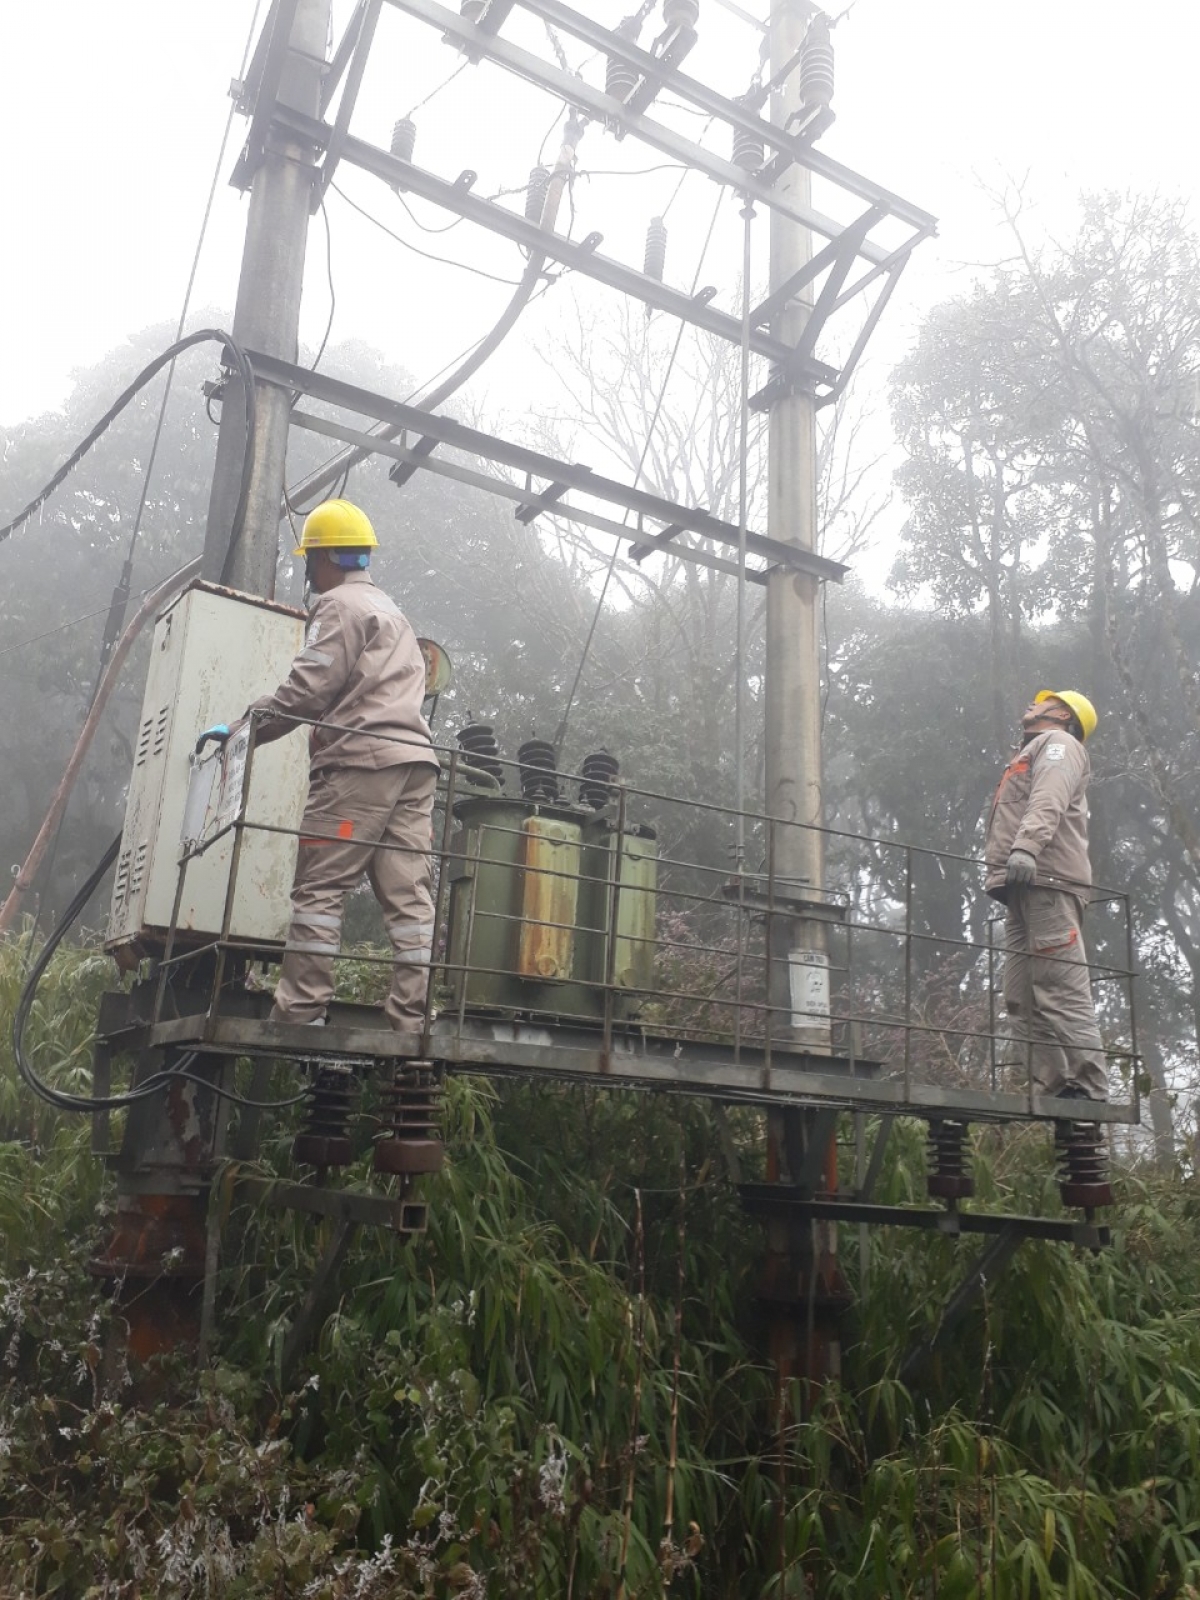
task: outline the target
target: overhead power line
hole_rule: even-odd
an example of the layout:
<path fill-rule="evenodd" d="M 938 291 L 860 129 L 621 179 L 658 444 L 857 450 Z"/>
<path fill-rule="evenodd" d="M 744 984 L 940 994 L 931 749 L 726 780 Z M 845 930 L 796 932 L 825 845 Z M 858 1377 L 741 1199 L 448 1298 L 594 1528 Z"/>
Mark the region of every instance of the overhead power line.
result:
<path fill-rule="evenodd" d="M 504 278 L 468 263 L 424 250 L 391 229 L 380 219 L 353 200 L 334 182 L 329 186 L 345 203 L 401 246 L 430 261 L 461 269 L 486 279 L 514 288 L 519 280 Z"/>

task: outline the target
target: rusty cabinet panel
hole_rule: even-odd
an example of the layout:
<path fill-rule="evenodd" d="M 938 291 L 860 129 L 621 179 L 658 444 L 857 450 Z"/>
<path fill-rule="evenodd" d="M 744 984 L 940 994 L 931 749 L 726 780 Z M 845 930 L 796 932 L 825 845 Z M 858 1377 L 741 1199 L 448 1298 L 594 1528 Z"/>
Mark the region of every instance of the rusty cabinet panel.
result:
<path fill-rule="evenodd" d="M 577 823 L 534 815 L 522 824 L 524 876 L 517 967 L 519 976 L 538 979 L 566 979 L 572 975 L 579 892 L 581 829 Z"/>

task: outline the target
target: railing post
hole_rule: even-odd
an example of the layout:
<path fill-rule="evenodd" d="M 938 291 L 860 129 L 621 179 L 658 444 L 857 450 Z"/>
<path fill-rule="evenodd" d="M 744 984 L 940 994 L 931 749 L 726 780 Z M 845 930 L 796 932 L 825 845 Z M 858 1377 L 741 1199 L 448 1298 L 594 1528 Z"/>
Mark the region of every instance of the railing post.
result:
<path fill-rule="evenodd" d="M 913 941 L 912 937 L 914 885 L 913 880 L 913 858 L 911 846 L 905 846 L 905 853 L 904 1016 L 904 1089 L 906 1103 L 911 1095 Z"/>
<path fill-rule="evenodd" d="M 1136 1008 L 1136 954 L 1130 897 L 1123 893 L 1122 898 L 1125 926 L 1131 1060 L 1131 1072 L 1135 1121 L 1140 1122 L 1141 1093 Z"/>
<path fill-rule="evenodd" d="M 994 929 L 996 920 L 989 914 L 986 924 L 988 941 L 988 1009 L 989 1031 L 990 1084 L 993 1095 L 997 1092 L 998 1076 L 998 1067 L 996 1049 L 995 962 Z"/>
<path fill-rule="evenodd" d="M 442 838 L 439 859 L 438 883 L 433 915 L 433 926 L 430 944 L 430 960 L 421 1039 L 420 1053 L 422 1060 L 428 1057 L 433 1014 L 434 979 L 436 943 L 444 914 L 447 889 L 449 852 L 458 769 L 459 749 L 451 749 L 447 781 Z M 441 964 L 444 974 L 447 966 L 444 960 Z"/>

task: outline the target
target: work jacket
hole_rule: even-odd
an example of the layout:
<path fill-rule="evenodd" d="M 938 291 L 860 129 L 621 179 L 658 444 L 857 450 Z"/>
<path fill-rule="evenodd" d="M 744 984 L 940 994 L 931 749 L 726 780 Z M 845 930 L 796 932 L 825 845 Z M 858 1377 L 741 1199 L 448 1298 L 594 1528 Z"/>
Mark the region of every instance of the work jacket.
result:
<path fill-rule="evenodd" d="M 437 764 L 428 726 L 420 713 L 425 692 L 425 663 L 413 629 L 394 602 L 380 591 L 365 571 L 351 571 L 339 586 L 319 596 L 311 609 L 304 642 L 285 680 L 274 693 L 257 700 L 249 709 L 317 721 L 311 740 L 311 772 L 340 768 L 383 768 L 414 763 Z"/>
<path fill-rule="evenodd" d="M 1070 890 L 1085 897 L 1092 880 L 1088 846 L 1088 813 L 1086 791 L 1090 775 L 1090 760 L 1083 743 L 1064 731 L 1053 730 L 1036 734 L 1009 761 L 1002 774 L 988 813 L 985 848 L 986 892 L 1002 901 L 1006 898 L 1005 884 L 1007 859 L 1015 848 L 1027 852 L 1037 860 L 1037 885 Z"/>

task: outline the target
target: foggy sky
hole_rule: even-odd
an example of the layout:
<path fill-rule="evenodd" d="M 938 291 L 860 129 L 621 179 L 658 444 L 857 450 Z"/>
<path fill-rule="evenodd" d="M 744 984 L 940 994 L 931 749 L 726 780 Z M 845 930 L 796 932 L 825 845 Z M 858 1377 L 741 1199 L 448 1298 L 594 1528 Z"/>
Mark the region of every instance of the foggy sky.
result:
<path fill-rule="evenodd" d="M 919 249 L 877 341 L 876 360 L 896 359 L 922 307 L 967 285 L 974 264 L 993 260 L 1007 248 L 980 185 L 1024 182 L 1032 227 L 1053 237 L 1070 233 L 1074 197 L 1082 187 L 1195 195 L 1200 169 L 1193 110 L 1200 16 L 1185 0 L 1148 0 L 1136 10 L 1112 0 L 858 0 L 836 30 L 838 119 L 822 148 L 940 216 L 940 239 Z M 82 0 L 51 6 L 23 0 L 5 18 L 9 71 L 10 239 L 4 266 L 5 360 L 0 365 L 0 423 L 11 424 L 63 401 L 72 373 L 145 324 L 177 317 L 253 5 L 247 0 L 127 0 L 103 8 Z M 408 254 L 331 195 L 329 207 L 337 311 L 333 339 L 363 338 L 423 379 L 491 325 L 509 290 Z M 470 67 L 418 114 L 418 161 L 451 178 L 465 165 L 479 170 L 478 193 L 521 183 L 534 159 L 556 103 L 489 65 Z M 639 266 L 645 223 L 673 194 L 678 173 L 612 178 L 602 171 L 654 165 L 662 157 L 591 127 L 580 149 L 580 179 L 575 237 L 598 227 L 605 252 Z M 432 31 L 386 8 L 353 131 L 386 146 L 392 123 L 452 71 L 457 59 Z M 574 282 L 545 297 L 475 391 L 495 413 L 520 412 L 545 389 L 545 373 L 529 349 L 574 312 L 572 294 L 597 307 L 608 294 Z M 514 278 L 522 265 L 516 249 L 464 224 L 443 236 L 421 234 L 376 181 L 345 169 L 339 182 L 350 196 L 419 245 Z M 233 305 L 246 201 L 226 181 L 245 124 L 236 118 L 192 302 L 194 310 Z M 702 0 L 699 45 L 685 69 L 730 94 L 745 88 L 757 57 L 754 30 Z M 667 281 L 687 288 L 717 189 L 693 174 L 672 208 Z M 310 234 L 302 339 L 312 347 L 323 335 L 329 308 L 322 222 Z M 734 205 L 727 206 L 703 275 L 731 308 L 740 264 Z M 517 12 L 505 32 L 549 54 L 541 24 Z M 623 0 L 596 0 L 594 11 L 611 26 L 627 8 Z M 759 220 L 755 275 L 766 281 L 765 220 Z M 694 138 L 704 120 L 662 112 Z M 417 216 L 434 227 L 451 220 L 414 201 Z M 573 68 L 586 60 L 586 49 L 563 38 Z M 340 32 L 351 4 L 337 0 L 334 27 Z M 707 137 L 724 154 L 728 135 L 719 127 Z"/>

